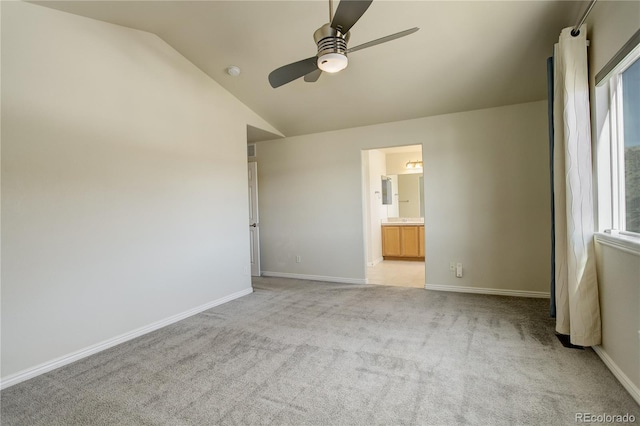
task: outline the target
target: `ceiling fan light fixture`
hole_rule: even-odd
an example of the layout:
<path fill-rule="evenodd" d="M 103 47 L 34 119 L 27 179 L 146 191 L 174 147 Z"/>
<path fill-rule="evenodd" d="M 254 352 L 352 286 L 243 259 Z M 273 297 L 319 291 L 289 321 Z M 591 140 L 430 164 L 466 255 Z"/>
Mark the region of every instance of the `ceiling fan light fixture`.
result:
<path fill-rule="evenodd" d="M 322 72 L 336 73 L 346 68 L 348 64 L 347 54 L 406 36 L 417 31 L 417 27 L 376 39 L 351 48 L 346 47 L 350 37 L 350 30 L 368 9 L 373 0 L 340 0 L 334 15 L 332 3 L 333 0 L 329 0 L 330 22 L 323 25 L 314 32 L 313 37 L 317 47 L 317 55 L 279 67 L 269 74 L 268 79 L 271 87 L 276 88 L 303 77 L 305 81 L 310 83 L 318 80 Z"/>
<path fill-rule="evenodd" d="M 317 64 L 318 68 L 325 72 L 330 73 L 335 73 L 340 71 L 346 68 L 348 64 L 348 59 L 346 55 L 338 53 L 327 53 L 317 58 Z"/>

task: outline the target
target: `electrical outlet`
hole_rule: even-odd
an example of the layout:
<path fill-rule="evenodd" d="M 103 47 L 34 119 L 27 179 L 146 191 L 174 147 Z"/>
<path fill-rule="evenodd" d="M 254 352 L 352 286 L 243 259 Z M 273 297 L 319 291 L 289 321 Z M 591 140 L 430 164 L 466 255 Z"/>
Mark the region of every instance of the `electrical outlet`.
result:
<path fill-rule="evenodd" d="M 296 257 L 296 263 L 301 263 L 301 257 L 302 256 L 298 255 Z"/>
<path fill-rule="evenodd" d="M 463 264 L 461 263 L 457 263 L 456 268 L 456 276 L 457 278 L 461 278 L 463 275 Z"/>
<path fill-rule="evenodd" d="M 451 263 L 450 261 L 450 265 L 449 268 L 451 272 L 454 272 L 456 268 L 456 264 L 453 260 Z"/>

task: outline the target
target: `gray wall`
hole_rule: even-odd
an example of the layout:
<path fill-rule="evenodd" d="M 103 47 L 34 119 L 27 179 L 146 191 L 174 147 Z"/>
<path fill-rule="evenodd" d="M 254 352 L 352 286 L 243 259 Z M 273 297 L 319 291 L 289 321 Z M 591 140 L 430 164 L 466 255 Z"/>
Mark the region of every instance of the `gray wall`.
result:
<path fill-rule="evenodd" d="M 246 123 L 278 133 L 156 36 L 22 2 L 2 2 L 2 372 L 3 380 L 32 368 L 235 293 L 250 290 L 246 142 Z"/>
<path fill-rule="evenodd" d="M 602 323 L 602 343 L 601 348 L 609 359 L 607 361 L 614 363 L 617 374 L 622 373 L 628 381 L 632 395 L 640 404 L 640 255 L 640 251 L 634 254 L 622 251 L 618 248 L 599 243 L 596 247 Z"/>
<path fill-rule="evenodd" d="M 340 280 L 362 281 L 365 276 L 361 150 L 403 145 L 421 144 L 423 149 L 425 185 L 426 284 L 516 291 L 548 293 L 550 268 L 550 206 L 546 101 L 525 104 L 466 112 L 302 136 L 260 143 L 258 154 L 260 197 L 262 267 L 264 271 L 282 275 L 328 276 Z M 449 270 L 449 261 L 464 262 L 465 276 L 457 280 Z M 295 263 L 296 254 L 302 257 L 302 263 Z"/>
<path fill-rule="evenodd" d="M 636 248 L 633 254 L 614 247 L 596 244 L 596 252 L 602 323 L 602 344 L 598 351 L 640 405 L 640 251 Z M 606 88 L 594 89 L 594 77 L 640 27 L 640 1 L 597 2 L 587 22 L 591 44 L 589 50 L 589 64 L 591 84 L 592 134 L 595 154 L 601 146 L 608 150 L 607 140 L 608 96 Z M 610 191 L 607 176 L 609 165 L 600 163 L 596 168 L 596 176 L 601 183 L 598 187 L 598 229 L 602 231 L 610 226 L 610 199 L 606 193 Z"/>

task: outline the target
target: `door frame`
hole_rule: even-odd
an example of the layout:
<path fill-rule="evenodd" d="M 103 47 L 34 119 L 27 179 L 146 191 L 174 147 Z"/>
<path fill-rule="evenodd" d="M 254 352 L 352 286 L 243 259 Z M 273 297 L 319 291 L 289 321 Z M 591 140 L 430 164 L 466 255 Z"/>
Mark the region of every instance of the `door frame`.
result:
<path fill-rule="evenodd" d="M 259 217 L 258 200 L 258 186 L 257 161 L 248 161 L 248 185 L 249 219 L 248 223 L 249 227 L 249 236 L 250 266 L 251 276 L 261 276 L 260 255 Z"/>
<path fill-rule="evenodd" d="M 419 147 L 420 155 L 420 160 L 425 164 L 424 156 L 425 154 L 424 146 L 420 143 L 413 143 L 393 146 L 373 147 L 361 148 L 361 191 L 363 239 L 364 255 L 364 270 L 365 282 L 368 283 L 369 267 L 376 266 L 384 258 L 374 259 L 370 260 L 371 242 L 374 238 L 371 234 L 371 210 L 372 200 L 377 199 L 381 191 L 378 191 L 377 180 L 375 181 L 376 187 L 372 188 L 370 185 L 370 169 L 368 153 L 373 150 L 394 150 L 399 148 L 398 153 L 404 148 L 409 147 Z M 426 197 L 424 197 L 424 170 L 423 172 L 422 201 L 421 208 L 423 211 L 426 207 Z M 422 261 L 425 266 L 423 289 L 426 285 L 426 258 Z M 421 241 L 423 249 L 426 247 L 426 238 L 422 236 Z M 393 174 L 386 170 L 385 175 Z"/>

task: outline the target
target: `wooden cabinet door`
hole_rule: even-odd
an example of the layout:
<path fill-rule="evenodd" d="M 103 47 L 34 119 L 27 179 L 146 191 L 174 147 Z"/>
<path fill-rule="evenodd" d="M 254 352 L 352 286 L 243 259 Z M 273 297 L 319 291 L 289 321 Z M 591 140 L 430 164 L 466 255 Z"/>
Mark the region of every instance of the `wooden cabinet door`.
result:
<path fill-rule="evenodd" d="M 401 226 L 401 248 L 403 257 L 419 257 L 419 234 L 417 226 Z"/>
<path fill-rule="evenodd" d="M 383 226 L 382 229 L 383 256 L 401 256 L 401 235 L 399 226 Z"/>
<path fill-rule="evenodd" d="M 418 234 L 419 240 L 419 256 L 421 257 L 425 257 L 425 235 L 424 226 L 419 226 Z"/>

